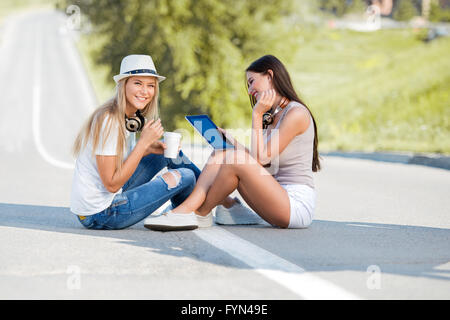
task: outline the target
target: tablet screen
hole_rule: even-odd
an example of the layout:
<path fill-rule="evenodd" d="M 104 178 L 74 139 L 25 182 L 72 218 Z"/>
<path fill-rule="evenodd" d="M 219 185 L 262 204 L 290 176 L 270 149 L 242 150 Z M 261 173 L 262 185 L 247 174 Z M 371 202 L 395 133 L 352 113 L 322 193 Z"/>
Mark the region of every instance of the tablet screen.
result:
<path fill-rule="evenodd" d="M 206 115 L 193 115 L 191 116 L 187 116 L 185 117 L 190 123 L 207 141 L 214 149 L 219 149 L 234 148 L 234 146 L 225 139 L 222 134 L 217 128 L 217 127 L 210 118 Z"/>

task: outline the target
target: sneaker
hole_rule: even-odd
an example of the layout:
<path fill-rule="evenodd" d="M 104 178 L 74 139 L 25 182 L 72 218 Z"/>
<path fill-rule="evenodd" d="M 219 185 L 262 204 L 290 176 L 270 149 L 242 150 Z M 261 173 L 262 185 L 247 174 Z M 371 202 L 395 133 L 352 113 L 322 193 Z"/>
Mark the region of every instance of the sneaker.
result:
<path fill-rule="evenodd" d="M 199 228 L 203 228 L 210 227 L 213 225 L 213 216 L 212 212 L 210 212 L 205 216 L 201 216 L 196 214 L 196 216 L 198 223 Z"/>
<path fill-rule="evenodd" d="M 170 210 L 158 216 L 149 217 L 144 220 L 144 226 L 149 229 L 153 230 L 162 231 L 190 230 L 198 228 L 199 224 L 196 216 L 194 212 L 186 214 L 176 214 Z"/>
<path fill-rule="evenodd" d="M 215 223 L 223 225 L 245 225 L 258 224 L 263 223 L 264 220 L 260 217 L 252 210 L 242 204 L 238 198 L 235 198 L 236 203 L 229 208 L 227 208 L 221 205 L 217 206 L 216 210 Z"/>
<path fill-rule="evenodd" d="M 213 224 L 213 215 L 211 211 L 209 214 L 205 216 L 201 216 L 196 214 L 196 216 L 198 223 L 198 227 L 201 228 L 211 227 Z M 159 214 L 151 216 L 153 217 L 151 218 L 162 215 L 169 211 L 173 209 L 173 208 L 172 204 L 170 204 L 164 208 Z"/>

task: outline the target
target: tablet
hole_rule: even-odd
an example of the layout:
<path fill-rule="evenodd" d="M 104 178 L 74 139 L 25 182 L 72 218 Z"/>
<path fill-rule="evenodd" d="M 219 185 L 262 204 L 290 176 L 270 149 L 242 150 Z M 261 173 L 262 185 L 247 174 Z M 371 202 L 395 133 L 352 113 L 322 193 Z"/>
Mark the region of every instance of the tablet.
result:
<path fill-rule="evenodd" d="M 218 128 L 211 119 L 210 119 L 208 115 L 190 115 L 185 117 L 189 122 L 206 140 L 214 149 L 221 149 L 234 148 L 234 145 L 229 142 L 218 129 Z"/>

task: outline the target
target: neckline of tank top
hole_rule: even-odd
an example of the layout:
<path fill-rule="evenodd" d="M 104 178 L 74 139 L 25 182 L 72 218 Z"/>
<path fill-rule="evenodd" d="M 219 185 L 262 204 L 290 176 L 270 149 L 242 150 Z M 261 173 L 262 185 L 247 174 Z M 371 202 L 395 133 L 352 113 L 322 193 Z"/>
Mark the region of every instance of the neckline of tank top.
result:
<path fill-rule="evenodd" d="M 275 117 L 279 112 L 280 114 L 280 118 L 277 122 L 275 126 L 270 129 L 276 129 L 279 125 L 281 121 L 281 120 L 284 116 L 284 115 L 287 111 L 289 109 L 294 105 L 301 106 L 306 108 L 304 105 L 297 101 L 293 100 L 289 102 L 284 109 L 282 109 L 279 106 L 277 106 L 277 110 L 280 109 L 281 109 L 281 110 L 275 113 L 274 116 Z M 273 124 L 270 125 L 273 126 Z"/>

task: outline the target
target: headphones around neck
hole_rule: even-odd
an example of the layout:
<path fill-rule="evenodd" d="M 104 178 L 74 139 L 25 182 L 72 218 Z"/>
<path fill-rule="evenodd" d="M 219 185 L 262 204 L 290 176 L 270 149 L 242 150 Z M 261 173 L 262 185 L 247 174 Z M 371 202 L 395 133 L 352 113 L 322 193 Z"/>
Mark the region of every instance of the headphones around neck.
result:
<path fill-rule="evenodd" d="M 263 128 L 265 128 L 269 125 L 272 124 L 274 119 L 273 109 L 272 107 L 269 111 L 269 112 L 264 113 L 262 118 L 263 124 Z"/>
<path fill-rule="evenodd" d="M 264 113 L 262 119 L 263 123 L 263 127 L 264 129 L 268 127 L 267 126 L 273 123 L 276 110 L 278 109 L 276 108 L 271 108 L 268 112 Z M 286 97 L 283 97 L 279 105 L 280 108 L 283 109 L 288 105 L 289 101 Z"/>
<path fill-rule="evenodd" d="M 142 130 L 145 124 L 145 120 L 144 116 L 142 116 L 139 110 L 137 110 L 134 117 L 130 117 L 128 118 L 125 114 L 125 125 L 126 129 L 130 132 L 136 132 Z"/>

